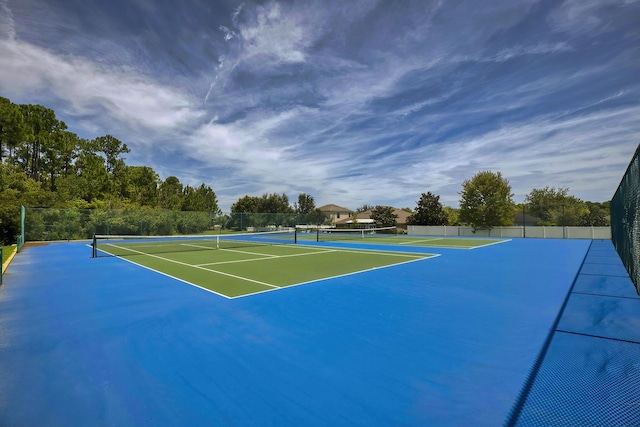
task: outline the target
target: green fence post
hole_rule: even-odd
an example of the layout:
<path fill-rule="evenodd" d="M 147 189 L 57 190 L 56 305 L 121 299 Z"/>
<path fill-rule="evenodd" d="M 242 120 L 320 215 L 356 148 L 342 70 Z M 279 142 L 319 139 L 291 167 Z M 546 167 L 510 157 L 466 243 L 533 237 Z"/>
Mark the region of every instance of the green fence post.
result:
<path fill-rule="evenodd" d="M 18 236 L 17 243 L 17 251 L 20 252 L 25 242 L 25 223 L 26 211 L 24 206 L 21 206 L 20 211 L 20 235 Z"/>

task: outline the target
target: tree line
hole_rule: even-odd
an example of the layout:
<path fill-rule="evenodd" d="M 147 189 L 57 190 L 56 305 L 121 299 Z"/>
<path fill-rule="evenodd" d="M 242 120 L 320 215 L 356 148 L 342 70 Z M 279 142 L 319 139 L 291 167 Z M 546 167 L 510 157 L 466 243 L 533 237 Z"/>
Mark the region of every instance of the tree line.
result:
<path fill-rule="evenodd" d="M 429 192 L 423 193 L 417 203 L 414 214 L 409 219 L 409 224 L 420 225 L 469 225 L 477 229 L 489 229 L 495 226 L 506 226 L 517 225 L 515 219 L 516 213 L 522 213 L 522 222 L 526 215 L 536 220 L 536 226 L 609 226 L 610 202 L 601 203 L 585 201 L 570 195 L 567 187 L 554 187 L 534 188 L 525 198 L 525 204 L 516 204 L 513 200 L 513 194 L 508 180 L 500 172 L 482 171 L 471 178 L 463 182 L 458 210 L 442 206 L 439 196 Z"/>
<path fill-rule="evenodd" d="M 212 188 L 204 184 L 194 187 L 182 184 L 176 176 L 170 176 L 163 180 L 151 167 L 126 165 L 124 155 L 131 152 L 127 145 L 112 135 L 103 135 L 92 139 L 82 138 L 70 131 L 65 123 L 57 118 L 53 110 L 40 105 L 14 104 L 9 99 L 0 97 L 0 240 L 6 243 L 14 242 L 19 231 L 18 214 L 20 205 L 31 207 L 60 208 L 146 210 L 192 211 L 219 212 L 217 195 Z"/>

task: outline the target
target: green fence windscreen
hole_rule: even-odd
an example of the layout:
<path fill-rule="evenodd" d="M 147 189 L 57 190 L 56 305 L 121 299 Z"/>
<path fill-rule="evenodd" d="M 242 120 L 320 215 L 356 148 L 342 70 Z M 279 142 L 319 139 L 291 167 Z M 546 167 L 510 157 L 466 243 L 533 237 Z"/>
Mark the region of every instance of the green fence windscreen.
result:
<path fill-rule="evenodd" d="M 95 235 L 123 235 L 156 236 L 206 234 L 221 234 L 233 232 L 249 233 L 253 232 L 276 231 L 307 224 L 316 224 L 317 218 L 302 214 L 290 213 L 236 213 L 148 210 L 69 209 L 42 208 L 27 208 L 26 213 L 26 221 L 24 229 L 24 236 L 27 242 L 38 241 L 73 240 L 90 239 Z"/>
<path fill-rule="evenodd" d="M 640 295 L 640 169 L 640 144 L 633 157 L 611 202 L 611 225 L 612 241 L 638 292 Z"/>

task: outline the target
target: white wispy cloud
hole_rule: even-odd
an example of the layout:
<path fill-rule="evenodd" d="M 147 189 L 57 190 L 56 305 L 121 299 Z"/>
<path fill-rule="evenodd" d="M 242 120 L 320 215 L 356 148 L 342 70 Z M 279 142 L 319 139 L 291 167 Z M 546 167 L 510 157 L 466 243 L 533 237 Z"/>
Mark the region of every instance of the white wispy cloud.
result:
<path fill-rule="evenodd" d="M 549 16 L 548 21 L 556 30 L 565 31 L 575 36 L 580 35 L 588 35 L 592 36 L 601 30 L 610 31 L 608 27 L 610 16 L 606 11 L 610 8 L 623 8 L 631 5 L 640 3 L 638 0 L 565 0 L 556 11 Z"/>
<path fill-rule="evenodd" d="M 469 179 L 480 170 L 500 171 L 510 181 L 518 199 L 522 200 L 534 188 L 549 186 L 568 186 L 574 194 L 587 199 L 608 200 L 616 189 L 610 184 L 620 179 L 622 172 L 618 166 L 628 163 L 640 137 L 640 127 L 634 125 L 635 118 L 640 112 L 640 107 L 629 107 L 558 120 L 549 116 L 523 124 L 506 126 L 498 130 L 474 137 L 450 141 L 445 144 L 421 148 L 409 154 L 412 158 L 425 159 L 412 164 L 412 173 L 408 174 L 411 186 L 417 188 L 424 179 L 436 193 L 452 185 L 459 187 L 464 179 Z M 458 199 L 450 193 L 442 199 L 455 205 Z M 620 133 L 629 135 L 628 140 L 621 143 L 619 137 Z M 630 128 L 637 130 L 628 134 Z"/>
<path fill-rule="evenodd" d="M 389 155 L 371 156 L 362 161 L 361 153 L 387 152 L 386 141 L 403 141 L 405 130 L 387 126 L 373 133 L 353 126 L 355 120 L 376 120 L 367 109 L 372 100 L 394 96 L 399 82 L 416 70 L 423 72 L 432 68 L 441 67 L 432 78 L 461 63 L 504 62 L 526 56 L 563 54 L 573 50 L 572 46 L 562 41 L 516 44 L 486 56 L 478 52 L 472 55 L 440 57 L 430 54 L 404 62 L 392 56 L 372 68 L 345 63 L 341 71 L 316 82 L 326 97 L 320 110 L 315 111 L 313 120 L 303 114 L 293 114 L 287 119 L 270 124 L 272 132 L 295 125 L 296 121 L 305 120 L 306 138 L 334 137 L 333 141 L 323 140 L 312 146 L 299 143 L 294 160 L 282 175 L 271 171 L 277 181 L 295 180 L 302 188 L 314 188 L 314 182 L 324 178 L 321 193 L 358 203 L 380 199 L 381 195 L 400 204 L 413 196 L 406 196 L 430 190 L 447 192 L 444 200 L 455 206 L 460 184 L 479 170 L 488 169 L 499 170 L 512 181 L 520 199 L 535 186 L 569 185 L 582 193 L 588 187 L 605 199 L 610 189 L 611 176 L 597 189 L 591 182 L 587 187 L 574 178 L 579 171 L 566 167 L 573 162 L 600 171 L 618 165 L 628 153 L 632 140 L 620 149 L 620 155 L 610 156 L 598 166 L 588 159 L 594 152 L 603 153 L 601 145 L 607 138 L 590 139 L 594 132 L 589 124 L 610 120 L 605 116 L 591 115 L 582 120 L 566 119 L 553 121 L 553 117 L 532 118 L 526 123 L 507 123 L 494 131 L 460 139 L 453 138 L 440 145 L 428 144 L 414 150 L 405 150 Z M 540 104 L 541 98 L 566 86 L 567 78 L 577 78 L 575 71 L 567 70 L 555 75 L 538 77 L 510 89 L 508 93 L 494 93 L 476 105 L 465 106 L 466 113 L 490 115 Z M 417 113 L 426 107 L 438 104 L 457 96 L 469 88 L 451 87 L 435 96 L 388 111 L 386 115 L 402 117 Z M 454 127 L 460 116 L 444 112 L 420 119 L 416 126 L 432 123 L 445 128 Z M 633 125 L 628 119 L 633 113 L 626 111 L 615 116 L 615 121 L 622 121 L 621 130 Z M 581 149 L 556 152 L 557 147 L 564 147 L 572 140 Z M 516 22 L 527 9 L 523 8 L 510 15 L 511 22 Z M 314 170 L 307 167 L 304 152 L 308 152 L 307 158 L 313 158 Z M 322 159 L 314 157 L 314 150 L 320 147 Z M 278 10 L 269 16 L 280 19 L 282 11 Z M 347 181 L 329 178 L 350 175 Z M 278 151 L 281 160 L 286 159 L 287 152 Z M 277 147 L 279 142 L 269 141 L 268 146 Z M 263 170 L 252 163 L 249 170 Z M 588 71 L 583 69 L 581 78 L 587 77 Z M 487 38 L 494 33 L 483 30 Z M 456 39 L 451 41 L 452 47 L 460 42 Z M 554 182 L 544 181 L 553 176 Z M 591 71 L 594 76 L 602 70 Z M 282 55 L 274 55 L 283 61 Z M 249 130 L 252 125 L 244 123 Z"/>
<path fill-rule="evenodd" d="M 12 12 L 8 5 L 8 0 L 0 0 L 0 38 L 5 39 L 14 40 L 16 36 L 15 25 Z"/>
<path fill-rule="evenodd" d="M 305 31 L 303 27 L 294 16 L 282 15 L 280 3 L 268 3 L 257 8 L 253 25 L 243 26 L 240 30 L 244 47 L 244 55 L 249 57 L 262 56 L 272 56 L 281 61 L 290 62 L 300 62 L 305 60 L 305 49 L 309 41 L 305 36 Z"/>
<path fill-rule="evenodd" d="M 158 83 L 151 79 L 127 69 L 110 68 L 79 57 L 57 55 L 36 46 L 17 40 L 0 40 L 0 55 L 3 59 L 3 65 L 0 69 L 0 87 L 5 94 L 19 98 L 23 93 L 40 94 L 42 99 L 63 99 L 67 104 L 67 113 L 71 115 L 83 115 L 88 112 L 103 114 L 132 128 L 141 128 L 160 131 L 183 125 L 201 117 L 203 112 L 193 107 L 195 101 L 181 91 Z"/>
<path fill-rule="evenodd" d="M 584 199 L 607 200 L 639 137 L 638 110 L 627 102 L 638 92 L 638 84 L 628 79 L 623 83 L 606 80 L 613 67 L 630 63 L 623 51 L 602 61 L 574 65 L 574 59 L 588 57 L 574 38 L 562 34 L 580 34 L 579 21 L 599 12 L 599 4 L 567 2 L 557 8 L 549 7 L 550 38 L 531 30 L 530 11 L 542 5 L 534 0 L 493 2 L 480 9 L 475 2 L 460 2 L 456 8 L 444 1 L 430 4 L 408 2 L 401 8 L 389 8 L 386 2 L 289 2 L 243 3 L 210 28 L 204 29 L 202 40 L 216 39 L 211 46 L 203 42 L 205 52 L 194 51 L 209 72 L 189 90 L 172 79 L 170 47 L 157 58 L 159 65 L 142 68 L 134 61 L 139 52 L 149 62 L 156 57 L 141 44 L 130 49 L 111 40 L 101 41 L 121 62 L 108 61 L 102 56 L 73 56 L 30 44 L 11 31 L 13 23 L 0 21 L 0 31 L 14 36 L 0 40 L 0 88 L 6 96 L 61 104 L 56 109 L 74 117 L 92 117 L 80 127 L 103 123 L 102 129 L 118 129 L 138 157 L 165 176 L 175 175 L 188 184 L 212 184 L 225 208 L 245 194 L 309 192 L 320 203 L 336 203 L 354 208 L 363 203 L 413 206 L 422 191 L 437 192 L 447 204 L 456 205 L 462 182 L 481 170 L 501 171 L 511 182 L 518 199 L 537 186 L 567 186 Z M 162 78 L 148 71 L 162 68 Z M 160 16 L 157 9 L 148 19 Z"/>

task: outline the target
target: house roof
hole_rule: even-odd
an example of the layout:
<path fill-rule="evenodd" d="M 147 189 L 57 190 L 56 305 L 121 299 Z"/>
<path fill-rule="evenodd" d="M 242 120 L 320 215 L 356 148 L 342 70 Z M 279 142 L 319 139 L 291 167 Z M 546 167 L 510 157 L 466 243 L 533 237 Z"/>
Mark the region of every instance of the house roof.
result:
<path fill-rule="evenodd" d="M 318 208 L 320 211 L 325 212 L 346 212 L 350 213 L 354 211 L 351 210 L 334 204 L 328 204 Z"/>
<path fill-rule="evenodd" d="M 371 210 L 367 210 L 367 211 L 355 214 L 350 218 L 346 218 L 340 221 L 336 222 L 336 224 L 347 224 L 353 223 L 354 219 L 359 222 L 364 223 L 370 223 L 371 217 Z M 412 214 L 404 210 L 396 208 L 393 208 L 393 213 L 398 216 L 396 220 L 397 224 L 408 224 L 408 219 Z"/>

